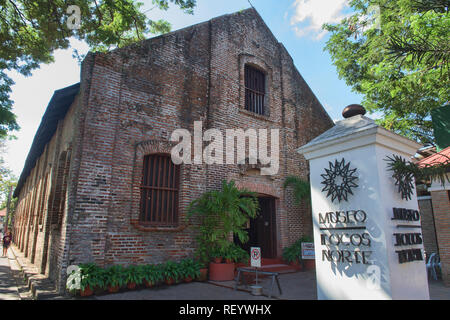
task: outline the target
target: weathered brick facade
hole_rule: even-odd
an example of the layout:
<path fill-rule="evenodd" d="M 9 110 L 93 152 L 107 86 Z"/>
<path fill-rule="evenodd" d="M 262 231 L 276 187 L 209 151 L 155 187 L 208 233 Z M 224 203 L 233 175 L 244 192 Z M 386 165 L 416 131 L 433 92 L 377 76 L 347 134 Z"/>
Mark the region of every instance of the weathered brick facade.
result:
<path fill-rule="evenodd" d="M 206 191 L 219 188 L 223 179 L 236 181 L 237 186 L 276 198 L 276 255 L 281 257 L 282 249 L 304 235 L 312 233 L 310 208 L 294 206 L 291 190 L 281 187 L 287 174 L 308 178 L 308 163 L 295 150 L 332 126 L 332 121 L 297 70 L 284 46 L 278 42 L 254 9 L 221 17 L 105 54 L 88 54 L 82 66 L 79 93 L 36 162 L 18 193 L 19 200 L 15 226 L 15 243 L 44 272 L 48 273 L 63 287 L 67 265 L 93 261 L 102 266 L 114 264 L 152 263 L 192 256 L 195 249 L 196 221 L 187 226 L 184 217 L 188 203 Z M 194 121 L 202 121 L 203 129 L 216 128 L 223 132 L 227 129 L 280 129 L 280 163 L 278 175 L 263 176 L 236 165 L 181 165 L 179 201 L 180 218 L 177 227 L 148 227 L 139 223 L 140 187 L 144 155 L 155 153 L 169 153 L 174 143 L 169 140 L 173 130 L 183 128 L 193 132 Z M 258 67 L 266 74 L 267 115 L 257 115 L 244 109 L 244 68 L 246 64 Z"/>
<path fill-rule="evenodd" d="M 431 191 L 432 202 L 436 227 L 436 237 L 437 237 L 439 253 L 441 265 L 442 279 L 446 286 L 450 286 L 450 188 L 448 185 L 447 187 Z"/>
<path fill-rule="evenodd" d="M 432 202 L 431 196 L 423 196 L 418 198 L 418 202 L 419 208 L 421 215 L 421 222 L 423 239 L 424 249 L 428 256 L 432 253 L 438 253 L 438 248 L 436 235 L 435 224 Z"/>

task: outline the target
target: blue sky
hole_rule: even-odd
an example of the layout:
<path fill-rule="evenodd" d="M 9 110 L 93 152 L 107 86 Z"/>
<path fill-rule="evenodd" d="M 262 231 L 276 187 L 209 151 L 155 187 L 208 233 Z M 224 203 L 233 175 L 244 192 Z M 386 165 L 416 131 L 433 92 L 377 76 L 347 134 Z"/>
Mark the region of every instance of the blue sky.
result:
<path fill-rule="evenodd" d="M 346 6 L 347 0 L 250 0 L 275 36 L 286 48 L 292 57 L 298 70 L 327 111 L 332 119 L 338 120 L 342 118 L 341 113 L 344 107 L 353 103 L 361 103 L 362 97 L 352 92 L 343 80 L 339 80 L 334 66 L 328 53 L 322 50 L 329 35 L 319 28 L 325 22 L 337 22 L 350 10 Z M 17 116 L 21 130 L 14 133 L 18 139 L 8 142 L 6 153 L 4 157 L 6 163 L 18 177 L 22 170 L 36 132 L 49 101 L 55 90 L 77 83 L 80 75 L 80 67 L 76 59 L 72 58 L 72 49 L 55 51 L 55 62 L 49 65 L 42 65 L 40 69 L 34 71 L 32 77 L 24 77 L 13 72 L 9 73 L 16 83 L 12 88 L 11 98 L 14 102 L 14 112 Z M 250 7 L 248 0 L 229 0 L 225 1 L 207 0 L 197 0 L 197 6 L 193 15 L 186 15 L 176 8 L 171 8 L 166 13 L 152 8 L 152 0 L 141 0 L 144 4 L 144 10 L 148 10 L 147 15 L 153 19 L 163 18 L 172 23 L 172 30 L 176 30 L 187 26 L 208 20 L 217 16 L 238 11 Z M 72 45 L 82 53 L 86 53 L 88 49 L 83 43 L 72 41 Z"/>

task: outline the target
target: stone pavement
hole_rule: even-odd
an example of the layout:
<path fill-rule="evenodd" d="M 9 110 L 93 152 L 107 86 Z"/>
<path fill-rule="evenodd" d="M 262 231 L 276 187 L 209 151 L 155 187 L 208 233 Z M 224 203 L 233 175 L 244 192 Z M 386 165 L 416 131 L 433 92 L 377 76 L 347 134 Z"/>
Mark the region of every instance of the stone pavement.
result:
<path fill-rule="evenodd" d="M 19 295 L 18 290 L 15 279 L 12 273 L 8 256 L 4 257 L 0 257 L 0 300 L 21 300 Z M 3 248 L 1 248 L 1 252 L 3 252 Z"/>
<path fill-rule="evenodd" d="M 178 300 L 182 299 L 193 300 L 270 300 L 268 297 L 268 288 L 270 288 L 270 282 L 267 280 L 258 283 L 264 287 L 263 292 L 263 296 L 253 296 L 248 288 L 239 286 L 237 291 L 233 291 L 234 281 L 216 282 L 195 282 L 187 284 L 180 284 L 172 286 L 163 286 L 152 289 L 145 289 L 133 291 L 126 291 L 121 293 L 93 296 L 85 299 L 96 300 Z M 276 284 L 274 288 L 271 300 L 317 300 L 315 275 L 315 271 L 306 271 L 279 275 L 279 279 L 283 294 L 279 294 Z M 430 300 L 450 300 L 450 288 L 443 285 L 441 281 L 430 280 L 429 284 Z"/>

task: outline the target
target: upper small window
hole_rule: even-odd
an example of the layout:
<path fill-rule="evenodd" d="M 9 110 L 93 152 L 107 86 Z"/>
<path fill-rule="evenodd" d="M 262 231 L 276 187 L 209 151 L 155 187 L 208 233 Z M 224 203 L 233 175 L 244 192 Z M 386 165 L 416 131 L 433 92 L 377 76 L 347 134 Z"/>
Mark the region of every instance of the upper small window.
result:
<path fill-rule="evenodd" d="M 178 165 L 173 164 L 170 155 L 153 154 L 144 157 L 142 182 L 141 189 L 141 213 L 140 220 L 142 223 L 159 226 L 173 226 L 178 224 L 178 199 L 180 170 Z"/>
<path fill-rule="evenodd" d="M 261 71 L 248 65 L 245 65 L 245 109 L 260 115 L 266 115 L 264 102 L 265 100 L 265 74 Z"/>

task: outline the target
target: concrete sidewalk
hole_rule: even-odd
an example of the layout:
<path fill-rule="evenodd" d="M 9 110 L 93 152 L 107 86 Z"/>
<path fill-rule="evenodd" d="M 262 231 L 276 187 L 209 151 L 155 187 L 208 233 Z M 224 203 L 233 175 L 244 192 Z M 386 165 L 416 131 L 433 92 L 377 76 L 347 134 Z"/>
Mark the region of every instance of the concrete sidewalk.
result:
<path fill-rule="evenodd" d="M 55 289 L 54 283 L 49 280 L 47 276 L 40 274 L 34 266 L 29 264 L 27 260 L 20 251 L 19 249 L 12 244 L 8 251 L 11 271 L 16 283 L 19 295 L 21 300 L 52 300 L 73 299 L 70 296 L 66 297 L 59 295 Z"/>
<path fill-rule="evenodd" d="M 234 281 L 216 282 L 195 282 L 170 286 L 162 286 L 151 289 L 144 289 L 132 291 L 126 291 L 114 294 L 108 294 L 96 296 L 92 296 L 84 299 L 95 300 L 177 300 L 181 299 L 196 300 L 298 300 L 317 300 L 315 273 L 314 271 L 306 271 L 279 275 L 279 279 L 282 291 L 282 294 L 279 293 L 276 284 L 274 287 L 272 298 L 268 298 L 270 283 L 271 282 L 267 279 L 258 283 L 264 287 L 263 292 L 263 296 L 253 296 L 248 288 L 239 285 L 237 291 L 233 291 Z M 441 281 L 430 280 L 429 284 L 430 300 L 450 300 L 450 288 L 444 286 Z"/>
<path fill-rule="evenodd" d="M 4 257 L 0 257 L 0 300 L 20 300 L 20 298 L 17 285 L 16 286 L 16 281 L 13 275 L 11 270 L 9 254 L 9 249 L 8 251 L 8 256 Z M 1 248 L 1 252 L 3 252 L 3 248 Z"/>
<path fill-rule="evenodd" d="M 250 288 L 240 285 L 237 291 L 233 290 L 235 281 L 215 282 L 198 282 L 184 283 L 170 286 L 164 285 L 153 288 L 144 288 L 132 291 L 124 291 L 114 294 L 108 294 L 96 295 L 85 298 L 66 296 L 58 296 L 51 284 L 44 275 L 36 274 L 34 267 L 26 265 L 27 259 L 12 245 L 8 251 L 9 258 L 0 258 L 0 299 L 20 299 L 35 299 L 40 300 L 57 299 L 117 300 L 226 300 L 269 300 L 270 278 L 259 279 L 259 285 L 263 286 L 263 296 L 253 296 L 250 292 Z M 271 300 L 317 300 L 315 271 L 305 271 L 292 273 L 280 274 L 278 279 L 283 293 L 278 292 L 276 283 L 273 289 Z M 442 281 L 429 280 L 430 300 L 450 300 L 450 288 L 443 285 Z M 19 281 L 15 283 L 11 276 L 11 269 Z"/>

